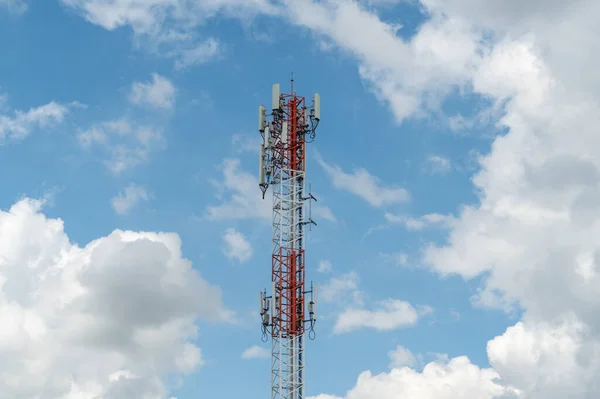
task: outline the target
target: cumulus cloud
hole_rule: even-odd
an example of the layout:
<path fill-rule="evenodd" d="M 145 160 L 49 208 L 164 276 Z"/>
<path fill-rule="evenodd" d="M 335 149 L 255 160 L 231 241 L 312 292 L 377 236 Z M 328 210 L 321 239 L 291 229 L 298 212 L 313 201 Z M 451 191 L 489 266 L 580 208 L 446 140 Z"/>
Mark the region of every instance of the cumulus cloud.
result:
<path fill-rule="evenodd" d="M 50 103 L 24 111 L 17 110 L 11 115 L 4 115 L 0 114 L 0 143 L 8 140 L 15 141 L 22 140 L 29 136 L 33 130 L 38 129 L 50 128 L 62 123 L 68 111 L 68 106 L 62 105 L 52 101 Z"/>
<path fill-rule="evenodd" d="M 410 350 L 406 348 L 399 344 L 396 348 L 388 353 L 388 357 L 390 358 L 390 368 L 401 368 L 406 366 L 411 367 L 416 366 L 417 359 Z"/>
<path fill-rule="evenodd" d="M 313 219 L 320 220 L 324 220 L 332 222 L 336 222 L 338 220 L 337 219 L 332 210 L 328 207 L 324 205 L 312 205 L 312 213 Z"/>
<path fill-rule="evenodd" d="M 191 2 L 186 0 L 60 0 L 62 4 L 75 10 L 79 13 L 88 21 L 110 31 L 120 27 L 128 26 L 138 35 L 149 35 L 164 40 L 183 40 L 190 34 L 192 30 L 207 19 L 214 16 L 220 11 L 225 11 L 230 15 L 246 17 L 262 12 L 268 14 L 272 12 L 270 2 L 266 0 L 210 0 L 202 2 Z"/>
<path fill-rule="evenodd" d="M 270 15 L 277 13 L 278 9 L 267 0 L 214 0 L 204 1 L 170 0 L 59 0 L 64 6 L 76 12 L 89 22 L 111 31 L 123 27 L 129 27 L 133 31 L 136 44 L 141 45 L 158 55 L 173 59 L 175 70 L 182 70 L 205 62 L 219 56 L 221 45 L 216 38 L 199 36 L 197 28 L 208 20 L 221 13 L 245 21 L 260 13 Z"/>
<path fill-rule="evenodd" d="M 123 191 L 116 196 L 111 199 L 111 205 L 116 213 L 119 215 L 126 215 L 137 205 L 141 202 L 149 200 L 149 194 L 145 188 L 141 186 L 132 183 L 126 187 Z"/>
<path fill-rule="evenodd" d="M 434 226 L 448 226 L 452 223 L 453 219 L 451 216 L 435 213 L 427 214 L 417 218 L 410 217 L 402 215 L 398 215 L 390 213 L 386 213 L 384 216 L 387 222 L 394 224 L 402 224 L 409 230 L 421 230 L 427 227 Z"/>
<path fill-rule="evenodd" d="M 212 37 L 196 44 L 192 47 L 175 53 L 176 60 L 175 65 L 175 70 L 183 70 L 189 67 L 205 63 L 214 58 L 220 54 L 220 46 L 218 41 Z"/>
<path fill-rule="evenodd" d="M 598 308 L 598 231 L 599 167 L 597 128 L 600 116 L 599 43 L 593 39 L 600 32 L 594 17 L 600 10 L 600 2 L 585 0 L 572 2 L 518 1 L 422 0 L 431 18 L 407 41 L 393 36 L 388 25 L 353 2 L 321 2 L 297 7 L 296 13 L 307 17 L 297 21 L 330 38 L 360 59 L 362 76 L 372 83 L 376 94 L 391 107 L 398 120 L 432 106 L 430 93 L 443 97 L 454 87 L 471 87 L 474 92 L 488 99 L 500 110 L 498 124 L 507 133 L 494 139 L 490 153 L 480 159 L 481 170 L 472 179 L 479 197 L 478 203 L 462 208 L 445 244 L 428 247 L 423 261 L 441 275 L 456 274 L 470 280 L 486 275 L 474 300 L 479 306 L 525 310 L 521 321 L 488 343 L 487 352 L 493 370 L 482 370 L 462 358 L 452 360 L 456 375 L 470 375 L 458 384 L 445 378 L 452 373 L 437 363 L 429 369 L 444 371 L 430 381 L 425 379 L 427 366 L 421 374 L 401 368 L 374 379 L 370 374 L 345 396 L 349 398 L 392 397 L 502 398 L 513 397 L 555 399 L 563 398 L 584 399 L 600 395 L 597 378 L 600 368 Z M 397 380 L 402 371 L 415 377 L 407 385 L 386 383 Z M 352 33 L 370 31 L 372 36 L 361 41 Z M 369 50 L 364 43 L 375 41 L 381 44 Z M 320 18 L 311 18 L 318 8 Z"/>
<path fill-rule="evenodd" d="M 223 173 L 221 180 L 212 180 L 211 183 L 217 188 L 217 197 L 220 203 L 216 205 L 210 205 L 205 208 L 203 217 L 209 220 L 217 221 L 226 220 L 258 219 L 266 221 L 270 221 L 272 217 L 272 201 L 270 196 L 271 187 L 263 200 L 258 184 L 258 178 L 243 169 L 239 158 L 226 158 L 218 167 Z M 338 221 L 330 208 L 324 205 L 312 204 L 312 217 L 318 224 L 320 219 L 332 222 Z M 232 142 L 234 149 L 238 152 L 243 152 L 251 150 L 253 141 L 249 136 L 241 135 L 233 135 Z"/>
<path fill-rule="evenodd" d="M 105 153 L 105 157 L 104 164 L 113 174 L 118 175 L 129 169 L 149 161 L 150 155 L 153 151 L 164 146 L 165 140 L 162 131 L 156 128 L 150 126 L 140 125 L 125 118 L 100 123 L 78 133 L 78 140 L 82 147 L 86 149 L 90 149 L 97 147 Z"/>
<path fill-rule="evenodd" d="M 253 251 L 250 243 L 242 233 L 232 228 L 228 228 L 225 232 L 222 238 L 224 243 L 223 253 L 229 260 L 236 260 L 241 263 L 248 261 L 252 257 Z"/>
<path fill-rule="evenodd" d="M 205 213 L 205 217 L 210 220 L 245 219 L 257 219 L 270 220 L 272 216 L 272 203 L 267 199 L 263 200 L 258 185 L 258 179 L 250 173 L 241 170 L 239 159 L 225 159 L 220 167 L 223 172 L 223 178 L 212 183 L 220 190 L 219 197 L 223 202 L 218 205 L 211 205 L 206 208 Z"/>
<path fill-rule="evenodd" d="M 235 152 L 240 154 L 246 152 L 251 152 L 258 153 L 260 146 L 262 140 L 259 134 L 233 134 L 231 142 L 232 146 Z"/>
<path fill-rule="evenodd" d="M 366 292 L 359 289 L 360 278 L 356 272 L 348 272 L 332 276 L 326 283 L 319 286 L 318 301 L 328 305 L 333 312 L 324 319 L 334 318 L 333 335 L 345 334 L 356 330 L 365 328 L 381 331 L 387 331 L 415 325 L 420 317 L 432 312 L 432 308 L 428 306 L 413 307 L 410 303 L 396 299 L 390 299 L 375 302 L 369 298 Z M 327 263 L 322 262 L 325 269 L 329 266 L 329 262 L 325 261 Z"/>
<path fill-rule="evenodd" d="M 16 14 L 21 14 L 27 11 L 28 7 L 27 3 L 26 3 L 22 0 L 0 0 L 0 7 L 4 6 L 5 7 L 7 8 L 9 12 Z"/>
<path fill-rule="evenodd" d="M 398 266 L 405 266 L 409 263 L 408 262 L 409 259 L 407 254 L 403 252 L 398 252 L 394 253 L 383 253 L 379 254 L 383 257 L 383 259 L 389 262 L 391 262 Z"/>
<path fill-rule="evenodd" d="M 487 44 L 476 35 L 477 31 L 474 27 L 461 19 L 434 14 L 431 22 L 421 26 L 416 35 L 409 42 L 396 35 L 397 26 L 383 22 L 377 15 L 363 8 L 359 2 L 350 1 L 296 2 L 287 1 L 290 22 L 304 26 L 320 37 L 324 37 L 357 59 L 360 64 L 359 73 L 379 99 L 390 107 L 399 122 L 407 117 L 420 114 L 439 107 L 443 98 L 458 87 L 468 84 L 472 71 L 476 67 L 479 54 L 485 51 Z M 371 44 L 378 43 L 377 47 Z"/>
<path fill-rule="evenodd" d="M 391 300 L 381 301 L 376 308 L 371 309 L 353 308 L 348 308 L 339 315 L 336 321 L 333 332 L 337 334 L 347 333 L 362 328 L 369 328 L 381 331 L 387 331 L 415 325 L 421 315 L 429 313 L 431 309 L 427 307 L 420 309 L 415 309 L 412 305 L 405 301 L 390 299 Z"/>
<path fill-rule="evenodd" d="M 318 272 L 323 273 L 331 272 L 332 270 L 332 265 L 330 261 L 326 260 L 323 260 L 319 262 L 318 267 Z"/>
<path fill-rule="evenodd" d="M 176 93 L 176 89 L 170 80 L 156 73 L 152 73 L 152 81 L 148 82 L 136 82 L 132 85 L 129 96 L 130 102 L 136 105 L 147 105 L 154 108 L 165 109 L 170 109 L 174 107 Z"/>
<path fill-rule="evenodd" d="M 432 174 L 445 174 L 451 170 L 452 166 L 451 162 L 448 158 L 438 155 L 430 155 L 427 159 L 428 166 L 429 170 Z"/>
<path fill-rule="evenodd" d="M 369 371 L 363 372 L 358 378 L 355 387 L 348 391 L 344 398 L 327 395 L 317 396 L 310 399 L 395 399 L 399 397 L 410 399 L 470 399 L 475 398 L 480 399 L 515 398 L 516 391 L 502 386 L 497 380 L 499 375 L 491 369 L 482 369 L 471 363 L 467 357 L 457 357 L 446 363 L 437 361 L 427 364 L 421 373 L 407 367 L 395 368 L 391 372 L 374 375 Z"/>
<path fill-rule="evenodd" d="M 257 346 L 253 346 L 244 350 L 241 356 L 242 359 L 258 359 L 269 358 L 271 354 L 269 350 L 265 348 Z"/>
<path fill-rule="evenodd" d="M 272 202 L 268 193 L 263 200 L 258 184 L 258 178 L 242 169 L 240 160 L 236 158 L 227 158 L 217 167 L 222 170 L 223 176 L 219 181 L 213 179 L 212 183 L 217 189 L 217 196 L 221 203 L 217 205 L 210 205 L 205 208 L 204 217 L 209 220 L 228 220 L 251 219 L 272 220 Z M 313 205 L 312 209 L 313 219 L 319 218 L 333 222 L 337 220 L 331 209 L 323 205 Z M 250 149 L 250 145 L 253 141 L 246 136 L 240 135 L 234 135 L 232 141 L 234 148 L 238 151 L 245 151 Z"/>
<path fill-rule="evenodd" d="M 360 168 L 354 170 L 352 174 L 344 172 L 339 166 L 329 164 L 319 157 L 318 161 L 332 180 L 334 187 L 344 190 L 356 195 L 364 200 L 372 206 L 379 207 L 390 204 L 402 203 L 406 202 L 409 198 L 408 192 L 404 188 L 395 186 L 387 186 L 382 183 L 380 179 L 370 174 L 367 170 Z"/>
<path fill-rule="evenodd" d="M 350 272 L 342 275 L 332 277 L 329 281 L 320 287 L 319 296 L 321 301 L 326 302 L 338 302 L 347 303 L 347 300 L 351 300 L 358 303 L 363 303 L 361 298 L 362 294 L 358 289 L 359 283 L 359 275 L 355 272 Z"/>
<path fill-rule="evenodd" d="M 599 93 L 570 90 L 536 54 L 534 42 L 505 41 L 495 49 L 480 80 L 481 86 L 498 97 L 511 95 L 506 114 L 501 121 L 510 131 L 504 136 L 496 139 L 491 152 L 481 159 L 482 170 L 472 179 L 480 194 L 479 203 L 463 209 L 444 246 L 429 246 L 425 254 L 426 263 L 441 274 L 458 274 L 469 280 L 486 272 L 486 278 L 474 300 L 477 305 L 505 309 L 524 308 L 527 316 L 502 336 L 491 341 L 487 348 L 491 364 L 508 381 L 535 398 L 586 398 L 600 395 L 600 388 L 593 377 L 600 372 L 598 348 L 600 344 L 599 324 L 595 313 L 600 307 L 597 292 L 597 254 L 600 248 L 593 238 L 598 232 L 597 202 L 600 176 L 595 148 Z M 526 341 L 531 348 L 518 355 L 510 348 Z M 554 353 L 562 354 L 562 361 L 554 359 Z M 559 374 L 568 377 L 555 380 Z M 510 62 L 511 68 L 501 68 Z"/>
<path fill-rule="evenodd" d="M 181 241 L 176 234 L 116 230 L 81 247 L 71 242 L 60 219 L 48 219 L 41 213 L 42 201 L 23 199 L 6 211 L 0 211 L 0 319 L 3 325 L 0 342 L 0 352 L 3 358 L 20 360 L 0 362 L 0 381 L 3 396 L 13 398 L 50 397 L 54 398 L 123 397 L 133 389 L 138 397 L 164 399 L 168 394 L 167 376 L 192 372 L 203 363 L 202 351 L 194 344 L 197 333 L 196 319 L 222 321 L 231 319 L 231 312 L 222 305 L 220 289 L 207 283 L 181 254 Z"/>

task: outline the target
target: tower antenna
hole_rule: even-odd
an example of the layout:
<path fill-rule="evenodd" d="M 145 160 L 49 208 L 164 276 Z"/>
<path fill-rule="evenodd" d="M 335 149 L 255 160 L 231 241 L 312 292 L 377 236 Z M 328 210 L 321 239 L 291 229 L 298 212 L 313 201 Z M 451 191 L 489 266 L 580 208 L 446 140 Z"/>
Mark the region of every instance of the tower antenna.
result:
<path fill-rule="evenodd" d="M 272 340 L 271 363 L 271 399 L 305 399 L 305 357 L 304 352 L 305 334 L 311 339 L 315 339 L 316 307 L 318 286 L 312 284 L 307 288 L 305 282 L 305 225 L 316 225 L 309 212 L 305 212 L 306 205 L 317 199 L 305 190 L 306 168 L 306 144 L 313 141 L 320 118 L 320 94 L 314 94 L 311 107 L 307 107 L 305 98 L 295 94 L 293 72 L 291 77 L 291 94 L 281 94 L 279 84 L 273 84 L 271 109 L 268 115 L 266 106 L 259 106 L 258 125 L 263 141 L 260 147 L 259 170 L 259 186 L 264 197 L 269 186 L 273 185 L 271 277 L 270 294 L 266 289 L 260 292 L 260 312 L 262 325 L 263 341 L 267 341 L 270 335 Z"/>

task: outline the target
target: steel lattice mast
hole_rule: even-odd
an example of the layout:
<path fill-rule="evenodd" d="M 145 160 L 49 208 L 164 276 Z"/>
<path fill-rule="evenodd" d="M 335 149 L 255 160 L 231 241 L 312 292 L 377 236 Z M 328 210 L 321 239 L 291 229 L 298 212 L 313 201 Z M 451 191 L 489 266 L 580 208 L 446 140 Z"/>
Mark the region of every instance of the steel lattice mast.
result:
<path fill-rule="evenodd" d="M 260 149 L 259 184 L 264 198 L 269 185 L 273 185 L 272 270 L 270 295 L 265 291 L 260 293 L 260 309 L 262 322 L 263 342 L 267 342 L 269 333 L 272 338 L 271 379 L 271 399 L 304 399 L 305 375 L 304 339 L 307 328 L 310 339 L 314 338 L 314 327 L 316 320 L 316 299 L 317 289 L 312 286 L 307 290 L 305 286 L 305 263 L 304 234 L 306 225 L 315 224 L 309 215 L 305 218 L 305 204 L 317 199 L 305 191 L 306 157 L 306 144 L 313 141 L 320 118 L 320 95 L 314 94 L 312 105 L 308 108 L 304 97 L 295 95 L 293 77 L 291 83 L 291 94 L 281 94 L 279 84 L 273 84 L 271 113 L 267 114 L 266 106 L 259 106 L 259 130 L 263 139 Z M 307 304 L 307 294 L 310 298 Z"/>

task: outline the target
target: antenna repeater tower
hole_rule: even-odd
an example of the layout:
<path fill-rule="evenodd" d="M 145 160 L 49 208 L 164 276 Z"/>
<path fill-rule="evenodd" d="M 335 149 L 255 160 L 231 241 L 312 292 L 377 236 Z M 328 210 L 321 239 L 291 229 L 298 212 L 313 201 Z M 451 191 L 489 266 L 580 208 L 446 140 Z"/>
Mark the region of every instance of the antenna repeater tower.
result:
<path fill-rule="evenodd" d="M 304 399 L 304 360 L 304 337 L 307 329 L 310 340 L 315 338 L 316 308 L 318 288 L 311 283 L 309 289 L 305 289 L 305 227 L 317 224 L 311 219 L 311 203 L 317 199 L 310 193 L 305 194 L 306 162 L 306 144 L 314 141 L 316 129 L 320 121 L 320 95 L 314 93 L 311 106 L 307 106 L 305 98 L 296 95 L 292 76 L 290 94 L 282 94 L 278 83 L 273 85 L 271 109 L 267 113 L 267 107 L 261 104 L 258 109 L 258 129 L 263 140 L 260 145 L 259 172 L 259 184 L 263 199 L 269 186 L 273 186 L 272 253 L 271 295 L 265 290 L 260 292 L 260 310 L 263 341 L 267 342 L 269 334 L 272 339 L 271 399 Z M 305 213 L 305 205 L 308 200 L 309 208 Z"/>

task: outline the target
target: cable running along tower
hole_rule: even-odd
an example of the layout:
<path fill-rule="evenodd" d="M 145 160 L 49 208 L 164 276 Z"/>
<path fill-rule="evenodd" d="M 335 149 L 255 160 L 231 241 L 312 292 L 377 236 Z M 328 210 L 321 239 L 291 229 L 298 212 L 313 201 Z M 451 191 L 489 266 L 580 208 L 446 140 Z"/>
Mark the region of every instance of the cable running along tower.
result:
<path fill-rule="evenodd" d="M 314 94 L 312 105 L 307 107 L 305 98 L 295 94 L 293 76 L 291 82 L 291 94 L 281 94 L 279 83 L 272 86 L 272 105 L 269 115 L 265 106 L 259 106 L 258 125 L 263 141 L 260 147 L 259 183 L 263 198 L 269 186 L 273 186 L 272 253 L 271 293 L 260 292 L 260 311 L 262 322 L 263 343 L 268 340 L 268 334 L 272 339 L 271 376 L 271 399 L 303 399 L 305 395 L 305 374 L 304 340 L 306 330 L 310 339 L 314 339 L 314 327 L 316 320 L 316 302 L 318 287 L 311 284 L 308 290 L 305 286 L 305 262 L 304 235 L 306 226 L 317 225 L 310 216 L 312 200 L 317 199 L 305 190 L 306 156 L 306 144 L 313 141 L 320 118 L 320 94 Z M 305 218 L 305 205 L 308 201 L 308 218 Z"/>

